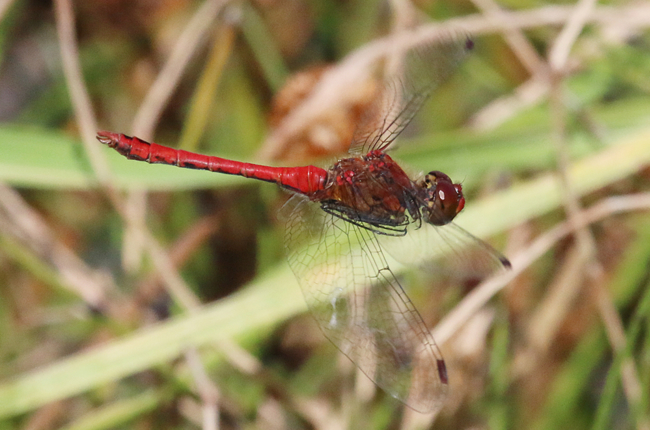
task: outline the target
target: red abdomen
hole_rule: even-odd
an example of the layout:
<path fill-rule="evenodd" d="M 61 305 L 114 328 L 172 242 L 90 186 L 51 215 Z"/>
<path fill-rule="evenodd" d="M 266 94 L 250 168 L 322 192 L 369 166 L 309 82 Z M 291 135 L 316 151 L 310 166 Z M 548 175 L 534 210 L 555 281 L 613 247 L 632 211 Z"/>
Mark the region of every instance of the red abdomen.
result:
<path fill-rule="evenodd" d="M 273 167 L 235 161 L 176 149 L 144 141 L 140 139 L 122 134 L 102 131 L 98 132 L 97 139 L 101 142 L 113 148 L 129 159 L 176 166 L 180 167 L 205 170 L 222 173 L 237 175 L 275 183 L 293 191 L 309 196 L 323 189 L 327 176 L 326 170 L 313 166 L 287 167 Z"/>

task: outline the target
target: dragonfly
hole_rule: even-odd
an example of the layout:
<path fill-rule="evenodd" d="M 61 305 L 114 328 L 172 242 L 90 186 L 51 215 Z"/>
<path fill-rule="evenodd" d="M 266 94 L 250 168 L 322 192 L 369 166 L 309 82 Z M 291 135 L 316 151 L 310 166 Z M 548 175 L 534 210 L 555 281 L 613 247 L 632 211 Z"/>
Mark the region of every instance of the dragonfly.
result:
<path fill-rule="evenodd" d="M 449 380 L 444 359 L 429 330 L 387 262 L 385 251 L 399 261 L 437 271 L 449 263 L 472 272 L 473 276 L 486 276 L 498 270 L 510 267 L 509 261 L 492 247 L 456 225 L 453 220 L 466 204 L 461 184 L 453 182 L 448 175 L 434 170 L 412 179 L 388 153 L 397 137 L 411 121 L 435 88 L 448 78 L 472 47 L 471 39 L 456 37 L 407 50 L 390 73 L 386 74 L 376 99 L 367 110 L 354 133 L 348 154 L 326 169 L 312 165 L 293 167 L 266 166 L 195 153 L 151 143 L 124 134 L 100 131 L 96 138 L 129 159 L 235 175 L 274 183 L 294 194 L 281 210 L 286 222 L 285 244 L 288 262 L 300 285 L 311 313 L 325 336 L 380 388 L 414 410 L 424 413 L 439 410 L 448 392 Z"/>

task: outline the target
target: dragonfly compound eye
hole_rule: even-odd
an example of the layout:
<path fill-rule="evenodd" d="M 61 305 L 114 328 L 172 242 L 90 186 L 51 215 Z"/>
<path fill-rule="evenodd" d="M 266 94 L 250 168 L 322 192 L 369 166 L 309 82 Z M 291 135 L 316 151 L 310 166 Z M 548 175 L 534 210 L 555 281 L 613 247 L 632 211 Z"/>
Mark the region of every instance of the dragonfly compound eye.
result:
<path fill-rule="evenodd" d="M 423 184 L 426 194 L 425 199 L 428 211 L 427 216 L 427 221 L 434 225 L 445 225 L 452 221 L 455 217 L 464 207 L 465 201 L 460 184 L 454 184 L 446 174 L 437 171 L 433 171 L 426 175 Z"/>

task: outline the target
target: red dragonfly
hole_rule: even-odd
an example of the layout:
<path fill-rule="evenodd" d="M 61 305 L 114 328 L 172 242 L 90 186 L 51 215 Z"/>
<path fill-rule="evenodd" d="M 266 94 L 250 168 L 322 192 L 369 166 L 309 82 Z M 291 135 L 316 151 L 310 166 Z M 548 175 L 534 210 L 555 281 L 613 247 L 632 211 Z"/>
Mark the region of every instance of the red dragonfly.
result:
<path fill-rule="evenodd" d="M 411 50 L 402 56 L 401 71 L 388 77 L 379 96 L 356 130 L 348 157 L 340 160 L 327 170 L 312 165 L 299 167 L 271 167 L 241 162 L 174 149 L 121 134 L 101 131 L 97 139 L 130 159 L 242 176 L 275 183 L 295 194 L 284 207 L 287 221 L 286 242 L 289 264 L 298 280 L 311 311 L 325 336 L 363 372 L 381 388 L 416 411 L 429 412 L 441 407 L 448 388 L 448 377 L 444 360 L 427 327 L 388 265 L 383 250 L 387 251 L 398 260 L 430 267 L 443 267 L 445 261 L 435 266 L 435 259 L 451 260 L 481 277 L 510 264 L 508 260 L 484 242 L 457 226 L 452 221 L 465 205 L 462 188 L 442 172 L 432 171 L 418 179 L 411 179 L 386 151 L 420 108 L 433 89 L 450 74 L 471 47 L 471 40 L 457 39 Z"/>

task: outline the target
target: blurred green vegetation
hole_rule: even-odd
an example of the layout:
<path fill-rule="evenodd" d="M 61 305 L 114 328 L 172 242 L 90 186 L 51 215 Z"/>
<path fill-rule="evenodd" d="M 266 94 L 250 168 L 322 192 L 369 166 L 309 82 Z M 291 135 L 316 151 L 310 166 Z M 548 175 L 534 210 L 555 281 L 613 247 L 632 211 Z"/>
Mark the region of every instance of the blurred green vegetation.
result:
<path fill-rule="evenodd" d="M 57 244 L 70 249 L 106 288 L 99 310 L 74 291 L 56 259 L 56 252 L 23 233 L 4 208 L 0 215 L 0 428 L 193 428 L 200 424 L 201 399 L 183 353 L 196 346 L 209 377 L 220 390 L 221 428 L 325 428 L 321 413 L 348 428 L 406 428 L 404 407 L 380 391 L 355 401 L 355 371 L 318 332 L 284 258 L 282 220 L 276 215 L 286 196 L 274 186 L 225 175 L 133 162 L 102 146 L 113 184 L 120 193 L 146 191 L 145 223 L 178 266 L 179 273 L 205 305 L 190 312 L 168 295 L 150 257 L 140 257 L 131 232 L 98 182 L 81 140 L 61 62 L 52 3 L 31 1 L 13 3 L 0 19 L 0 181 L 14 188 L 39 217 Z M 646 212 L 614 214 L 590 227 L 604 285 L 623 324 L 624 344 L 617 352 L 611 346 L 587 276 L 578 276 L 579 294 L 566 302 L 548 346 L 536 351 L 532 317 L 544 312 L 566 269 L 575 241 L 565 237 L 483 308 L 494 314 L 484 336 L 462 333 L 442 346 L 450 373 L 451 396 L 435 423 L 422 423 L 423 428 L 641 429 L 650 426 L 650 271 L 650 220 Z M 529 106 L 513 106 L 507 119 L 483 130 L 467 125 L 496 100 L 509 98 L 532 78 L 499 32 L 475 36 L 476 49 L 455 75 L 434 94 L 400 142 L 394 156 L 415 171 L 441 170 L 463 183 L 468 205 L 457 221 L 464 228 L 514 254 L 565 218 L 562 188 L 558 181 L 556 132 L 548 92 Z M 254 161 L 265 138 L 274 94 L 297 72 L 314 65 L 332 64 L 390 30 L 391 11 L 383 1 L 280 1 L 234 3 L 222 11 L 181 76 L 155 127 L 156 142 L 243 161 Z M 570 52 L 571 71 L 560 82 L 565 112 L 565 145 L 572 188 L 587 208 L 609 197 L 650 191 L 650 33 L 625 22 L 588 23 Z M 135 114 L 201 1 L 152 1 L 75 3 L 79 58 L 99 128 L 131 134 Z M 427 323 L 432 327 L 471 290 L 471 284 L 445 289 L 425 275 L 414 275 L 411 297 Z M 424 1 L 416 2 L 423 17 L 440 21 L 481 16 L 469 1 Z M 523 32 L 542 60 L 551 48 L 562 26 L 540 25 Z M 241 344 L 262 366 L 255 371 L 243 371 L 230 342 Z M 631 362 L 641 390 L 632 405 L 621 381 Z M 511 12 L 541 10 L 549 5 L 538 2 L 500 2 Z M 635 5 L 609 1 L 608 11 L 622 11 Z M 308 161 L 326 165 L 332 157 Z"/>

